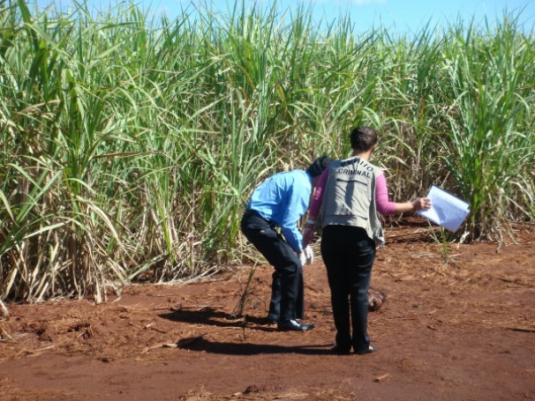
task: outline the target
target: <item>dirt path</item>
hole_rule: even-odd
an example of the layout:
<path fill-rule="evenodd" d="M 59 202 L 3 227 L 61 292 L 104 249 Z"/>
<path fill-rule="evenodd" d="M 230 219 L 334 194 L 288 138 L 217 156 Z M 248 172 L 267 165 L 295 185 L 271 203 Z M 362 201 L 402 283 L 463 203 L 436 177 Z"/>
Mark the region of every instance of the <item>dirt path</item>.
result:
<path fill-rule="evenodd" d="M 334 337 L 332 317 L 324 267 L 321 260 L 305 268 L 307 322 L 315 322 L 318 328 L 308 333 L 279 332 L 265 321 L 272 268 L 266 265 L 259 267 L 254 276 L 243 318 L 235 319 L 231 316 L 241 293 L 250 268 L 213 277 L 212 281 L 180 286 L 133 286 L 125 288 L 120 298 L 110 298 L 107 304 L 96 305 L 89 301 L 70 301 L 31 305 L 9 305 L 10 321 L 0 321 L 0 400 L 189 400 L 457 400 L 535 400 L 535 234 L 522 227 L 518 232 L 519 244 L 499 248 L 483 244 L 451 246 L 448 265 L 444 264 L 439 246 L 427 240 L 424 228 L 416 225 L 387 230 L 388 246 L 379 251 L 373 273 L 372 286 L 387 293 L 388 298 L 381 310 L 370 314 L 369 333 L 378 352 L 363 356 L 336 356 L 329 353 Z"/>

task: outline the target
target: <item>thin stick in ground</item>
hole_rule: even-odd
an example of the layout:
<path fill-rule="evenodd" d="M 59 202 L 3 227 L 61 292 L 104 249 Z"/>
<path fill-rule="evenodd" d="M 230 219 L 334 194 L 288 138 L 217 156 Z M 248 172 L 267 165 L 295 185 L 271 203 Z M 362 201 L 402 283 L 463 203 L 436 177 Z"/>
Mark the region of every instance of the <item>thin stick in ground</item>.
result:
<path fill-rule="evenodd" d="M 248 293 L 249 286 L 251 282 L 255 272 L 257 266 L 256 262 L 252 267 L 249 273 L 249 274 L 244 290 L 239 300 L 237 305 L 231 315 L 233 318 L 242 316 L 244 308 Z"/>

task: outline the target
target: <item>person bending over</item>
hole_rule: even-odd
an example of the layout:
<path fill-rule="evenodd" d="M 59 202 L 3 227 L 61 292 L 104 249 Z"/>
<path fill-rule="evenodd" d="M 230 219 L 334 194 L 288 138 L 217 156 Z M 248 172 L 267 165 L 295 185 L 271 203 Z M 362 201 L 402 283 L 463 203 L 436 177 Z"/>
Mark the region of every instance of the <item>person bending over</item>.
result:
<path fill-rule="evenodd" d="M 278 323 L 278 330 L 287 330 L 306 331 L 314 328 L 314 324 L 305 324 L 297 320 L 304 318 L 304 297 L 302 267 L 306 259 L 302 244 L 302 235 L 298 227 L 298 222 L 308 208 L 311 193 L 319 177 L 332 160 L 324 156 L 315 160 L 306 171 L 296 170 L 276 174 L 261 183 L 254 191 L 248 203 L 241 221 L 241 229 L 246 238 L 252 243 L 274 268 L 272 287 L 272 294 L 268 319 Z"/>

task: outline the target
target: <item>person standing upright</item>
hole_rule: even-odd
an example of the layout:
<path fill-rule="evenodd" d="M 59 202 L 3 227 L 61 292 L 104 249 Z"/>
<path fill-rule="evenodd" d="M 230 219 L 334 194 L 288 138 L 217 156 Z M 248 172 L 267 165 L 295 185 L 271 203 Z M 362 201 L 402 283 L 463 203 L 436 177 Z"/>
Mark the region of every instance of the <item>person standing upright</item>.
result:
<path fill-rule="evenodd" d="M 376 131 L 370 127 L 362 126 L 351 130 L 350 138 L 353 155 L 347 159 L 333 161 L 325 172 L 321 176 L 311 203 L 302 246 L 306 246 L 312 241 L 316 224 L 322 228 L 321 253 L 326 266 L 335 326 L 337 331 L 333 352 L 339 354 L 349 354 L 352 347 L 356 354 L 362 355 L 375 351 L 375 347 L 371 346 L 367 331 L 368 297 L 372 268 L 376 253 L 376 244 L 384 245 L 383 228 L 378 216 L 431 208 L 430 198 L 421 198 L 411 202 L 397 203 L 389 201 L 385 176 L 382 170 L 368 161 L 377 147 L 378 136 Z"/>
<path fill-rule="evenodd" d="M 326 155 L 315 160 L 306 170 L 295 170 L 275 174 L 260 184 L 254 191 L 248 203 L 241 221 L 241 229 L 246 238 L 252 243 L 274 268 L 272 287 L 272 294 L 268 318 L 277 322 L 279 330 L 287 330 L 304 331 L 313 329 L 315 325 L 302 323 L 296 319 L 302 319 L 304 314 L 302 266 L 307 259 L 302 244 L 302 235 L 297 223 L 307 210 L 312 191 L 320 175 L 327 167 L 331 161 Z"/>

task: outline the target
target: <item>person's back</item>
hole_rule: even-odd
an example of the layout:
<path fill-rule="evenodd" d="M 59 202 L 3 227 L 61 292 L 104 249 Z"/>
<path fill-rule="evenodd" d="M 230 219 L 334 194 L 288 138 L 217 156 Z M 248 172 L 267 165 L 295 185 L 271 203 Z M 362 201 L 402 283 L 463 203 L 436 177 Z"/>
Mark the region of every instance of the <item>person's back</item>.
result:
<path fill-rule="evenodd" d="M 378 243 L 384 243 L 384 235 L 377 211 L 375 197 L 376 176 L 382 174 L 382 170 L 362 158 L 356 156 L 351 158 L 332 162 L 329 169 L 325 191 L 326 196 L 322 204 L 319 222 L 320 226 L 333 225 L 344 225 L 364 228 L 371 239 Z"/>
<path fill-rule="evenodd" d="M 288 242 L 294 250 L 299 250 L 300 244 L 302 238 L 300 233 L 297 228 L 297 222 L 306 211 L 308 207 L 312 186 L 311 180 L 305 171 L 301 170 L 293 170 L 293 171 L 277 173 L 264 181 L 255 189 L 247 205 L 247 210 L 255 210 L 265 219 L 280 227 Z"/>

